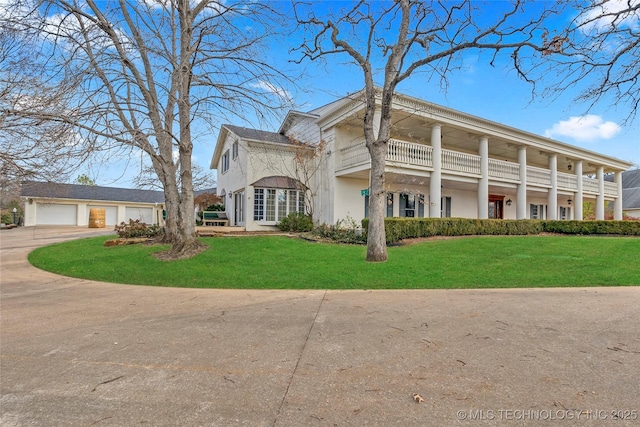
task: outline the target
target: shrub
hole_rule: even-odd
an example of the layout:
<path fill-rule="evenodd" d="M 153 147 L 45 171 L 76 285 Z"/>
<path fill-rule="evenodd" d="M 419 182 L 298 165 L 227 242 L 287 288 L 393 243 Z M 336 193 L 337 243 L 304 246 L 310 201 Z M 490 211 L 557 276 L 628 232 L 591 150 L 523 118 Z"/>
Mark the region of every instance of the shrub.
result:
<path fill-rule="evenodd" d="M 385 218 L 385 226 L 387 243 L 394 243 L 403 239 L 436 236 L 491 235 L 534 235 L 544 232 L 566 234 L 593 235 L 604 235 L 602 234 L 640 236 L 640 222 L 632 221 L 590 221 L 524 220 L 471 219 L 457 218 Z M 362 222 L 363 229 L 367 229 L 369 220 L 365 218 Z"/>
<path fill-rule="evenodd" d="M 120 238 L 153 237 L 164 234 L 164 229 L 157 225 L 149 225 L 139 220 L 135 220 L 130 219 L 129 223 L 123 222 L 115 227 L 115 231 Z"/>
<path fill-rule="evenodd" d="M 0 222 L 4 224 L 13 224 L 13 215 L 10 213 L 2 213 Z"/>
<path fill-rule="evenodd" d="M 292 212 L 286 217 L 281 220 L 276 226 L 282 231 L 297 232 L 305 232 L 313 230 L 313 222 L 311 217 L 302 213 L 296 212 Z"/>
<path fill-rule="evenodd" d="M 221 211 L 225 211 L 225 205 L 221 204 L 213 204 L 206 207 L 205 211 L 216 211 L 220 212 Z"/>
<path fill-rule="evenodd" d="M 312 233 L 313 234 L 319 237 L 332 240 L 339 243 L 360 244 L 366 243 L 367 238 L 365 233 L 362 228 L 358 226 L 357 222 L 351 218 L 348 218 L 344 220 L 338 220 L 335 225 L 328 225 L 324 224 L 315 228 Z"/>

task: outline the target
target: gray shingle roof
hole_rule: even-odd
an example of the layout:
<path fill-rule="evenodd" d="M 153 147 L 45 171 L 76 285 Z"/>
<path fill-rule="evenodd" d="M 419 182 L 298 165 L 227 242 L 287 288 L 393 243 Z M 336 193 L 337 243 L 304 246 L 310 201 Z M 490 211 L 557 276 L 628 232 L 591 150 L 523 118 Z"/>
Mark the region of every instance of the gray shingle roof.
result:
<path fill-rule="evenodd" d="M 242 138 L 245 139 L 255 140 L 268 142 L 284 144 L 293 144 L 291 140 L 287 137 L 283 135 L 278 133 L 259 130 L 247 128 L 226 124 L 222 126 L 224 126 L 237 135 Z"/>
<path fill-rule="evenodd" d="M 636 170 L 631 170 L 623 172 L 622 178 L 623 189 L 627 189 L 640 188 L 640 169 L 634 169 Z"/>
<path fill-rule="evenodd" d="M 164 193 L 161 191 L 119 188 L 72 184 L 64 184 L 48 182 L 27 181 L 22 183 L 21 196 L 26 197 L 58 198 L 84 200 L 94 200 L 145 203 L 164 203 Z"/>
<path fill-rule="evenodd" d="M 640 209 L 640 187 L 635 188 L 623 189 L 623 209 Z"/>

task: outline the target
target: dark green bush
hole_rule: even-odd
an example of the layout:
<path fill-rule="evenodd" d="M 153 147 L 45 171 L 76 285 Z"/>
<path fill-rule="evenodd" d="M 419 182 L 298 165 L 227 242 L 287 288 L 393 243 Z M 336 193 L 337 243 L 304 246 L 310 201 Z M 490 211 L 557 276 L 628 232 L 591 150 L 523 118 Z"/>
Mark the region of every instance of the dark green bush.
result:
<path fill-rule="evenodd" d="M 640 236 L 640 222 L 634 221 L 544 221 L 544 231 L 552 233 L 588 235 L 619 235 Z"/>
<path fill-rule="evenodd" d="M 385 226 L 387 243 L 394 243 L 403 239 L 436 236 L 491 235 L 535 235 L 543 232 L 565 234 L 596 235 L 627 235 L 640 236 L 640 222 L 632 221 L 587 221 L 513 220 L 446 218 L 385 218 Z M 369 220 L 365 218 L 362 222 L 363 229 L 367 230 Z"/>
<path fill-rule="evenodd" d="M 4 224 L 13 224 L 13 215 L 9 213 L 2 213 L 0 222 Z"/>
<path fill-rule="evenodd" d="M 123 222 L 115 227 L 115 231 L 120 238 L 153 237 L 164 234 L 164 229 L 157 225 L 149 225 L 139 220 L 135 220 L 130 219 L 129 223 Z"/>
<path fill-rule="evenodd" d="M 282 231 L 295 232 L 305 232 L 313 230 L 313 222 L 311 217 L 302 213 L 297 212 L 293 212 L 286 217 L 281 220 L 277 225 L 278 229 Z"/>
<path fill-rule="evenodd" d="M 225 211 L 225 206 L 222 204 L 211 204 L 213 205 L 209 205 L 205 210 L 206 211 L 216 211 L 220 212 L 221 211 Z"/>

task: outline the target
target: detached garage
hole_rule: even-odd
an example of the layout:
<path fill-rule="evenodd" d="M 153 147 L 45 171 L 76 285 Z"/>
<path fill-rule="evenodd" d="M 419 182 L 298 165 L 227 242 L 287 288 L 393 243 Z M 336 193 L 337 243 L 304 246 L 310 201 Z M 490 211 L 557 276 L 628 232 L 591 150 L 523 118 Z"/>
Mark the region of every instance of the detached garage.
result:
<path fill-rule="evenodd" d="M 117 188 L 83 185 L 27 181 L 22 184 L 21 196 L 25 199 L 25 226 L 52 225 L 88 226 L 89 222 L 91 209 L 100 209 L 104 211 L 106 226 L 112 227 L 120 223 L 138 219 L 148 224 L 156 224 L 162 217 L 162 211 L 164 207 L 164 193 L 159 191 Z"/>

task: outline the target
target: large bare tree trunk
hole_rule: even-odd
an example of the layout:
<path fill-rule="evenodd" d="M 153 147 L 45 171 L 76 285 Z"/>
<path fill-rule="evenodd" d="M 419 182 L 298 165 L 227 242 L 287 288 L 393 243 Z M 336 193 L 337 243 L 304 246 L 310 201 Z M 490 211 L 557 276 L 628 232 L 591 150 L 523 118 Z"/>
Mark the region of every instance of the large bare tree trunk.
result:
<path fill-rule="evenodd" d="M 386 207 L 387 199 L 385 187 L 385 164 L 387 144 L 377 140 L 376 143 L 370 145 L 369 149 L 371 157 L 371 175 L 370 180 L 371 192 L 369 200 L 369 221 L 367 237 L 367 251 L 366 260 L 374 262 L 386 261 L 387 257 L 386 238 L 384 221 L 386 214 Z"/>

